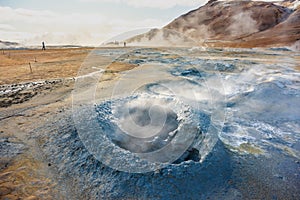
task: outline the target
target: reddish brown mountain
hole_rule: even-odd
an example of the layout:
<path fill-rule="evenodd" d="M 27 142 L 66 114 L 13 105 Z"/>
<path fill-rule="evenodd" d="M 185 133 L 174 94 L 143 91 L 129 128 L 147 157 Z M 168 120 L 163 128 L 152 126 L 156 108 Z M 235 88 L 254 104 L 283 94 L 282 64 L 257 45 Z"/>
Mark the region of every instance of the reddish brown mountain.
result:
<path fill-rule="evenodd" d="M 180 34 L 195 41 L 198 45 L 219 46 L 244 47 L 275 46 L 284 46 L 291 45 L 300 39 L 300 9 L 298 0 L 291 0 L 277 3 L 253 1 L 220 1 L 212 0 L 205 5 L 195 10 L 189 12 L 179 17 L 164 27 L 160 30 L 153 30 L 147 33 L 128 40 L 130 42 L 136 42 L 139 40 L 145 42 L 145 40 L 151 41 L 153 38 L 157 40 L 162 37 L 166 41 L 171 40 L 164 35 L 175 35 L 172 41 Z M 165 32 L 172 32 L 168 34 Z"/>

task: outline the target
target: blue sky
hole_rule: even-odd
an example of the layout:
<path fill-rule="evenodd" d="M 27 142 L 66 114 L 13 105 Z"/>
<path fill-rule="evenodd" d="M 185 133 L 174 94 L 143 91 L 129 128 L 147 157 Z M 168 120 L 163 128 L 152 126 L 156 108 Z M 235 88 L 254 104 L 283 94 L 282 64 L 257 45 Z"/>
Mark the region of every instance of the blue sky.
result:
<path fill-rule="evenodd" d="M 0 40 L 16 41 L 26 45 L 32 45 L 39 44 L 44 40 L 49 44 L 66 44 L 97 45 L 115 36 L 132 30 L 157 27 L 157 29 L 167 24 L 175 18 L 206 3 L 207 0 L 50 0 L 0 0 Z"/>

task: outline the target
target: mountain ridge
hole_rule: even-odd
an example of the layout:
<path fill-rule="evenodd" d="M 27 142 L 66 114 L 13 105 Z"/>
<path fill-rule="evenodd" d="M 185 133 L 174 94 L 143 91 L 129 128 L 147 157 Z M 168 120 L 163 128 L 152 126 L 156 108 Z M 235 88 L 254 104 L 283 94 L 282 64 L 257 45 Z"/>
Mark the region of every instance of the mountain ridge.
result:
<path fill-rule="evenodd" d="M 185 37 L 195 41 L 197 45 L 203 46 L 238 47 L 257 47 L 280 46 L 290 46 L 299 43 L 300 35 L 300 13 L 299 0 L 291 0 L 280 2 L 246 1 L 225 1 L 211 0 L 205 5 L 190 11 L 178 17 L 161 29 L 156 29 L 152 30 L 147 33 L 128 39 L 127 42 L 132 43 L 158 43 L 161 39 L 163 44 L 168 42 L 172 45 L 176 44 L 182 44 L 179 35 L 181 34 Z M 172 35 L 172 39 L 165 37 L 167 31 L 169 36 Z M 178 38 L 177 43 L 175 38 Z"/>

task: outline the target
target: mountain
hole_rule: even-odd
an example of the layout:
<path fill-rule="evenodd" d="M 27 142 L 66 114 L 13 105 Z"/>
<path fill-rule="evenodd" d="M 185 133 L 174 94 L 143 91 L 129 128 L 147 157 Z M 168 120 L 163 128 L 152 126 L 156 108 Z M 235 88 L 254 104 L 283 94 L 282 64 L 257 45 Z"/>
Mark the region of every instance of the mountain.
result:
<path fill-rule="evenodd" d="M 20 43 L 5 41 L 1 41 L 0 39 L 0 48 L 3 49 L 10 48 L 14 48 L 18 46 L 19 44 Z"/>
<path fill-rule="evenodd" d="M 292 45 L 296 47 L 297 50 L 300 50 L 300 9 L 298 8 L 284 21 L 273 27 L 269 29 L 250 36 L 243 39 L 245 40 L 240 43 L 241 46 L 249 47 L 262 46 L 278 45 L 276 46 L 288 46 Z"/>
<path fill-rule="evenodd" d="M 246 47 L 273 46 L 282 46 L 291 45 L 300 40 L 300 13 L 299 0 L 289 0 L 277 3 L 257 1 L 223 1 L 211 0 L 205 5 L 197 9 L 191 11 L 177 18 L 161 29 L 156 29 L 144 34 L 128 39 L 129 43 L 145 42 L 157 44 L 159 38 L 166 42 L 171 41 L 180 44 L 182 40 L 174 41 L 175 38 L 182 38 L 183 34 L 185 42 L 189 39 L 198 45 L 213 46 Z M 173 40 L 170 40 L 170 36 L 173 37 Z"/>

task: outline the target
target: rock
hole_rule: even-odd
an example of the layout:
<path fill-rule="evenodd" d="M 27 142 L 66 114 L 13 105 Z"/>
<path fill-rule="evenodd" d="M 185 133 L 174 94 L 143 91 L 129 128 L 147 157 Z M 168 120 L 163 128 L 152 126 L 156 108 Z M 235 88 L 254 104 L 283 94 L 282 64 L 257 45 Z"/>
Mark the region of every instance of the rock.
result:
<path fill-rule="evenodd" d="M 24 198 L 24 200 L 38 200 L 39 198 L 35 196 L 31 196 Z"/>
<path fill-rule="evenodd" d="M 0 188 L 0 196 L 4 196 L 11 193 L 12 191 L 12 189 L 8 187 L 2 186 Z"/>
<path fill-rule="evenodd" d="M 1 138 L 0 141 L 0 157 L 3 158 L 12 158 L 21 153 L 22 153 L 25 148 L 25 145 L 21 143 L 17 143 L 11 142 L 7 139 L 9 138 Z"/>
<path fill-rule="evenodd" d="M 0 199 L 3 200 L 1 199 L 6 200 L 20 200 L 20 198 L 18 196 L 9 194 L 4 196 Z"/>

